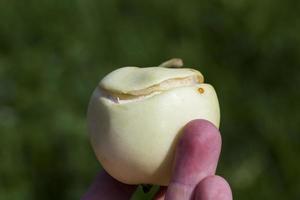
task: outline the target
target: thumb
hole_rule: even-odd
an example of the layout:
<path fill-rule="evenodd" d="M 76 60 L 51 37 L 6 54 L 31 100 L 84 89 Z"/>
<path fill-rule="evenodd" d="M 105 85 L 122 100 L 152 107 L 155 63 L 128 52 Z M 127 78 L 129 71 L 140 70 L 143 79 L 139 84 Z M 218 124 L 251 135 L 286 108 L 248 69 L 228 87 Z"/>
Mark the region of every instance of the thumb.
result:
<path fill-rule="evenodd" d="M 186 125 L 183 130 L 183 134 L 179 141 L 176 151 L 175 160 L 175 164 L 170 184 L 169 184 L 165 199 L 168 200 L 188 200 L 192 199 L 194 189 L 201 180 L 206 177 L 210 175 L 214 175 L 217 165 L 220 153 L 221 147 L 221 137 L 218 129 L 211 123 L 205 120 L 193 120 Z"/>

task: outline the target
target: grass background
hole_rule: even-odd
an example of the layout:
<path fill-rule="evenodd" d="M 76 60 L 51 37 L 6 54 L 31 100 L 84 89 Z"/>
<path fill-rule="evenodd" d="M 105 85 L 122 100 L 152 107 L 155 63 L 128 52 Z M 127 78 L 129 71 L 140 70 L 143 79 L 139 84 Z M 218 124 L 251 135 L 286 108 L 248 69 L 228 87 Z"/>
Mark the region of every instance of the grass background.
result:
<path fill-rule="evenodd" d="M 300 115 L 300 1 L 294 0 L 279 1 L 269 0 L 214 0 L 168 1 L 154 0 L 150 1 L 130 0 L 51 0 L 0 0 L 0 199 L 10 200 L 55 199 L 78 199 L 86 190 L 89 184 L 100 168 L 91 149 L 87 136 L 86 123 L 86 110 L 90 95 L 100 79 L 110 71 L 124 65 L 153 66 L 171 57 L 181 57 L 188 66 L 195 67 L 206 76 L 206 81 L 214 85 L 218 94 L 222 113 L 221 128 L 223 139 L 223 148 L 218 173 L 228 179 L 232 187 L 235 199 L 244 200 L 284 199 L 295 200 L 300 198 L 300 137 L 299 133 Z M 139 190 L 134 199 L 150 199 L 149 195 L 144 195 Z"/>

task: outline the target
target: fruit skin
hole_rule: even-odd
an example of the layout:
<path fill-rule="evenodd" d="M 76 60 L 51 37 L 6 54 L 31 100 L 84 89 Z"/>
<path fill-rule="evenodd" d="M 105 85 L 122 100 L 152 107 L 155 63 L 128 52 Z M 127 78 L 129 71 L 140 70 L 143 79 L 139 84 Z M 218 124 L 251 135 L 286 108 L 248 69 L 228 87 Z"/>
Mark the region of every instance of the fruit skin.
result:
<path fill-rule="evenodd" d="M 116 179 L 127 184 L 145 184 L 168 185 L 172 169 L 172 164 L 174 157 L 175 147 L 182 128 L 190 121 L 194 119 L 205 119 L 211 122 L 218 127 L 220 119 L 219 105 L 216 93 L 214 89 L 211 85 L 203 83 L 199 83 L 193 85 L 173 88 L 143 99 L 121 103 L 117 103 L 108 98 L 99 86 L 95 89 L 91 98 L 88 110 L 88 125 L 91 142 L 97 158 L 108 173 Z"/>

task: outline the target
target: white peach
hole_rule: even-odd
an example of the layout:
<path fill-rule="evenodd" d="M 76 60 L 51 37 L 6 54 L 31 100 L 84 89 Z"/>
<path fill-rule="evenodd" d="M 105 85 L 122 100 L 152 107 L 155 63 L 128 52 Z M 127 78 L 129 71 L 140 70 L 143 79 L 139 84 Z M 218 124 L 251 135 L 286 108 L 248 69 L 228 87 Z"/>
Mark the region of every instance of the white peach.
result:
<path fill-rule="evenodd" d="M 211 85 L 203 83 L 204 79 L 201 73 L 193 69 L 185 68 L 180 68 L 183 62 L 179 59 L 172 59 L 156 67 L 141 68 L 135 67 L 124 67 L 116 70 L 105 76 L 94 91 L 89 104 L 88 113 L 88 124 L 91 142 L 97 158 L 108 173 L 116 179 L 124 183 L 131 184 L 145 184 L 168 185 L 171 173 L 173 159 L 176 142 L 184 125 L 194 119 L 205 119 L 211 122 L 218 127 L 220 118 L 219 104 L 215 90 Z"/>

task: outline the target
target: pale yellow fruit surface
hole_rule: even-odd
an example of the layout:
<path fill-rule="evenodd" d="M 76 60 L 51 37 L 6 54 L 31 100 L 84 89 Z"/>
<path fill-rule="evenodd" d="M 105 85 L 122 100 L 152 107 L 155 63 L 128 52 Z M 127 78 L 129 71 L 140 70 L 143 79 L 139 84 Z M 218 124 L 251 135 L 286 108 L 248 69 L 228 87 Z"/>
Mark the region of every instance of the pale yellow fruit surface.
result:
<path fill-rule="evenodd" d="M 216 93 L 214 89 L 211 85 L 203 83 L 203 77 L 201 73 L 195 70 L 184 68 L 168 68 L 164 66 L 157 67 L 141 68 L 135 67 L 126 67 L 115 70 L 103 78 L 92 94 L 88 110 L 88 127 L 92 145 L 98 160 L 106 171 L 112 176 L 123 183 L 132 184 L 147 184 L 168 185 L 171 173 L 176 143 L 183 127 L 190 121 L 194 119 L 205 119 L 210 121 L 218 127 L 220 119 L 219 105 Z"/>

